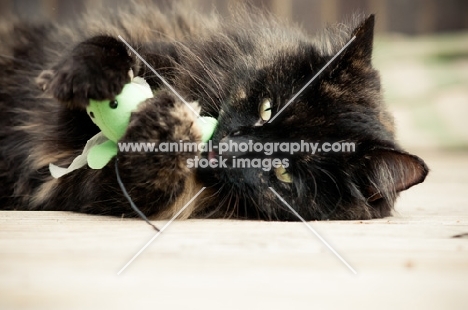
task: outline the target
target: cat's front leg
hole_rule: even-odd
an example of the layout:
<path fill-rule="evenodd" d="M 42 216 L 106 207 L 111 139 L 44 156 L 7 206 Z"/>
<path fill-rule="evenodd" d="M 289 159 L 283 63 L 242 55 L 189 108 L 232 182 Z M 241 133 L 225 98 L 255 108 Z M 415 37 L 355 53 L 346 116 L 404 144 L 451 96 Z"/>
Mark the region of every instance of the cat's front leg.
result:
<path fill-rule="evenodd" d="M 119 176 L 131 198 L 136 205 L 145 215 L 160 218 L 171 218 L 201 187 L 195 181 L 195 171 L 187 166 L 187 160 L 200 154 L 197 149 L 174 152 L 166 152 L 155 147 L 161 147 L 162 143 L 178 143 L 182 140 L 186 142 L 197 143 L 201 142 L 201 134 L 196 121 L 197 116 L 183 103 L 166 91 L 159 91 L 154 98 L 148 99 L 139 105 L 138 109 L 133 113 L 127 131 L 119 143 L 120 150 L 115 158 L 102 169 L 83 168 L 71 172 L 58 179 L 51 179 L 43 185 L 43 190 L 38 191 L 38 195 L 33 199 L 34 205 L 30 205 L 30 209 L 58 210 L 66 210 L 96 214 L 102 214 L 118 216 L 136 216 L 119 186 L 117 180 L 116 169 L 116 159 Z M 152 144 L 154 149 L 140 148 L 143 144 L 147 146 Z M 190 213 L 183 213 L 186 218 Z"/>
<path fill-rule="evenodd" d="M 154 98 L 148 99 L 138 107 L 137 111 L 132 114 L 129 126 L 123 138 L 119 141 L 118 168 L 123 181 L 136 204 L 141 206 L 143 212 L 152 213 L 144 209 L 149 207 L 161 214 L 171 214 L 169 209 L 179 204 L 178 200 L 186 194 L 194 178 L 194 170 L 187 167 L 187 161 L 200 154 L 196 148 L 174 149 L 184 144 L 201 142 L 201 132 L 196 122 L 197 116 L 186 104 L 167 91 L 159 91 Z"/>

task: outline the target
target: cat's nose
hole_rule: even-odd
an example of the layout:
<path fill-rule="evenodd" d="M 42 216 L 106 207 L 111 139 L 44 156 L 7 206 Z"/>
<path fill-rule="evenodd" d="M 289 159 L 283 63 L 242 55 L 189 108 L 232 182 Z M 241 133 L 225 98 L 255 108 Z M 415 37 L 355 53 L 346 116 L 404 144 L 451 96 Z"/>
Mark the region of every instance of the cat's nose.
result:
<path fill-rule="evenodd" d="M 220 140 L 218 147 L 218 151 L 220 156 L 229 160 L 234 157 L 240 157 L 244 156 L 248 154 L 248 149 L 243 146 L 249 144 L 249 138 L 246 136 L 236 135 L 238 136 L 229 135 Z"/>
<path fill-rule="evenodd" d="M 235 137 L 247 135 L 251 133 L 252 132 L 252 128 L 242 126 L 244 127 L 239 127 L 231 131 L 227 136 L 230 137 Z"/>
<path fill-rule="evenodd" d="M 249 145 L 251 146 L 253 142 L 251 133 L 252 133 L 251 128 L 247 127 L 240 127 L 228 132 L 230 133 L 219 141 L 218 150 L 220 156 L 229 160 L 234 157 L 240 157 L 245 156 L 249 154 Z"/>

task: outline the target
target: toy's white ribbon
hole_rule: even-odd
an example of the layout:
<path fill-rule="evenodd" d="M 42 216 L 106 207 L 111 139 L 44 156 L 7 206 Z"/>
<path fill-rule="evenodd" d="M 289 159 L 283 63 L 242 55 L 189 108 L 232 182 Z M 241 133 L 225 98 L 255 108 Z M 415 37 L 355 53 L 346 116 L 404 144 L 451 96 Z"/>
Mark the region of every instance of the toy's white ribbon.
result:
<path fill-rule="evenodd" d="M 88 164 L 87 160 L 87 156 L 90 150 L 93 146 L 101 144 L 108 140 L 103 134 L 104 133 L 100 132 L 88 140 L 84 148 L 82 153 L 75 158 L 69 166 L 68 168 L 59 167 L 51 163 L 49 165 L 49 170 L 52 176 L 57 179 L 61 177 L 66 174 L 83 167 Z"/>

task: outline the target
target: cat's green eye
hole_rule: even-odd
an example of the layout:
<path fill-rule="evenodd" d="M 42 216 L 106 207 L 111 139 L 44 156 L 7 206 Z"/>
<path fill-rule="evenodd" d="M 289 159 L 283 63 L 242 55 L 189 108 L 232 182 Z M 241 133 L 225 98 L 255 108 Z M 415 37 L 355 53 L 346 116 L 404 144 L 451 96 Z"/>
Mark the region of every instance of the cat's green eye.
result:
<path fill-rule="evenodd" d="M 288 173 L 284 167 L 285 166 L 281 166 L 277 168 L 275 168 L 275 174 L 278 179 L 279 180 L 285 183 L 292 183 L 292 176 Z"/>
<path fill-rule="evenodd" d="M 269 121 L 272 115 L 271 109 L 272 111 L 271 102 L 269 99 L 264 99 L 260 105 L 259 110 L 260 118 L 264 121 Z"/>

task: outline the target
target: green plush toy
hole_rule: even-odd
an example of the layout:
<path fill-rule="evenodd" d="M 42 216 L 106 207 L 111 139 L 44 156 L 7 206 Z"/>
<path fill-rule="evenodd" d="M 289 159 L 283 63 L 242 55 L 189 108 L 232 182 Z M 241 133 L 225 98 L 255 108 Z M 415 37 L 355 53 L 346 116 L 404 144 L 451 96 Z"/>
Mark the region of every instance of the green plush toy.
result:
<path fill-rule="evenodd" d="M 129 123 L 131 114 L 138 106 L 141 103 L 147 99 L 153 97 L 153 93 L 150 87 L 143 78 L 135 77 L 131 83 L 125 85 L 121 93 L 113 100 L 107 100 L 101 101 L 91 100 L 89 105 L 87 111 L 92 120 L 102 131 L 89 140 L 84 149 L 82 154 L 75 158 L 71 165 L 67 169 L 50 164 L 49 168 L 53 177 L 58 178 L 87 164 L 93 169 L 101 169 L 108 164 L 113 157 L 117 155 L 118 149 L 117 142 L 122 138 L 125 133 Z M 207 142 L 211 137 L 217 125 L 216 119 L 209 117 L 198 117 L 198 124 L 202 129 L 202 141 Z"/>
<path fill-rule="evenodd" d="M 128 126 L 132 111 L 136 110 L 138 105 L 147 99 L 154 96 L 148 84 L 142 78 L 134 78 L 132 82 L 125 85 L 121 93 L 116 96 L 115 100 L 106 100 L 102 101 L 90 100 L 87 111 L 93 122 L 100 128 L 102 133 L 108 140 L 100 144 L 95 145 L 91 147 L 87 156 L 88 166 L 93 169 L 101 169 L 116 155 L 118 150 L 117 143 L 123 136 Z"/>

